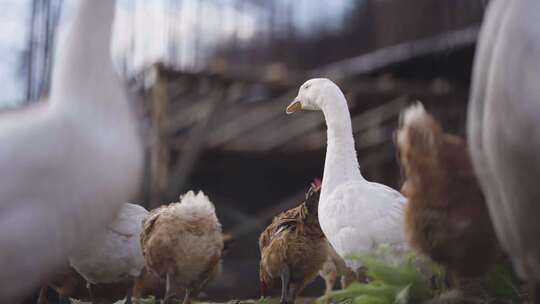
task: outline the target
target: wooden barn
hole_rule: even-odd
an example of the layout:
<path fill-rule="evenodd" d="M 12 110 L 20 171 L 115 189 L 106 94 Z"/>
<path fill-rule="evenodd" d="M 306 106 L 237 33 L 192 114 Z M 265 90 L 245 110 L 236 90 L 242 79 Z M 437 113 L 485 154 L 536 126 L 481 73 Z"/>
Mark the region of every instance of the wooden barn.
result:
<path fill-rule="evenodd" d="M 214 283 L 217 287 L 210 291 L 219 296 L 256 297 L 258 288 L 258 256 L 257 237 L 274 215 L 301 202 L 307 186 L 312 179 L 322 176 L 326 144 L 325 124 L 321 113 L 301 113 L 290 116 L 285 115 L 285 107 L 294 98 L 301 83 L 310 77 L 327 77 L 336 81 L 343 89 L 348 99 L 361 169 L 366 178 L 399 188 L 400 174 L 395 155 L 393 137 L 400 111 L 412 101 L 419 100 L 451 131 L 463 134 L 473 56 L 480 24 L 485 7 L 485 1 L 457 0 L 451 1 L 416 0 L 412 1 L 365 1 L 361 23 L 341 36 L 333 35 L 276 53 L 270 58 L 257 60 L 257 46 L 242 48 L 242 54 L 254 53 L 243 61 L 226 50 L 217 54 L 206 67 L 195 71 L 177 70 L 159 62 L 140 73 L 135 80 L 139 93 L 143 98 L 149 123 L 146 186 L 144 200 L 151 207 L 176 200 L 178 195 L 189 189 L 203 189 L 214 202 L 225 231 L 233 234 L 237 241 L 224 263 L 224 279 Z M 361 43 L 348 43 L 351 39 L 360 39 Z M 285 43 L 277 39 L 275 44 Z"/>

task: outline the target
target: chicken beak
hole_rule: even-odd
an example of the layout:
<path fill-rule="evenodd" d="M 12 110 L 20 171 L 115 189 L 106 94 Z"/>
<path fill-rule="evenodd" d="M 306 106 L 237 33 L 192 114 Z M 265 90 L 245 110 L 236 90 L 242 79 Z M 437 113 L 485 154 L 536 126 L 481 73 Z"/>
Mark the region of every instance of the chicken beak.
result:
<path fill-rule="evenodd" d="M 286 114 L 292 114 L 302 109 L 302 106 L 300 100 L 296 99 L 288 105 L 286 109 Z"/>

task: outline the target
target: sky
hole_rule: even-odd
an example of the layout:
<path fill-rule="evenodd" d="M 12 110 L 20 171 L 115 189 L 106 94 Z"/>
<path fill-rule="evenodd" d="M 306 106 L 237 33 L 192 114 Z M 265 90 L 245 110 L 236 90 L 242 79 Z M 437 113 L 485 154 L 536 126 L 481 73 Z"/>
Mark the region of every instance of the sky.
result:
<path fill-rule="evenodd" d="M 25 48 L 27 37 L 26 25 L 29 18 L 29 11 L 27 1 L 8 0 L 0 0 L 0 95 L 0 106 L 12 106 L 23 97 L 23 91 L 20 85 L 20 77 L 18 77 L 21 55 Z"/>
<path fill-rule="evenodd" d="M 118 7 L 113 50 L 113 55 L 117 62 L 124 62 L 132 70 L 139 70 L 151 63 L 168 57 L 169 43 L 172 35 L 178 42 L 177 64 L 184 67 L 192 64 L 195 59 L 201 60 L 201 52 L 196 55 L 194 46 L 196 39 L 200 38 L 201 50 L 209 49 L 216 44 L 230 38 L 235 32 L 239 40 L 247 40 L 255 35 L 261 30 L 262 24 L 260 19 L 264 17 L 264 11 L 253 5 L 242 11 L 236 9 L 235 0 L 208 0 L 204 1 L 194 0 L 118 0 Z M 27 43 L 30 14 L 30 0 L 0 0 L 0 108 L 15 106 L 24 98 L 24 82 L 20 71 L 21 59 Z M 294 7 L 293 16 L 300 32 L 308 32 L 314 25 L 321 24 L 331 27 L 344 13 L 351 3 L 358 0 L 271 0 L 283 3 L 288 3 Z M 63 13 L 61 25 L 66 23 L 70 16 L 69 11 L 76 0 L 64 0 L 67 13 Z M 203 3 L 200 8 L 203 18 L 200 23 L 197 19 L 197 3 Z M 171 30 L 174 34 L 170 35 Z"/>

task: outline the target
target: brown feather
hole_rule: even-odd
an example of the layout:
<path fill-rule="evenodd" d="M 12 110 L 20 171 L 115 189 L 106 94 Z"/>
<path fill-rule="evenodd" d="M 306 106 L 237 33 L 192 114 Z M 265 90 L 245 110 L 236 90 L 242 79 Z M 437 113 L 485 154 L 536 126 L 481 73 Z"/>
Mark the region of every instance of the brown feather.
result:
<path fill-rule="evenodd" d="M 212 204 L 204 194 L 200 193 L 196 195 L 191 191 L 182 197 L 181 203 L 174 203 L 159 208 L 150 212 L 143 224 L 143 230 L 140 237 L 146 269 L 154 278 L 145 277 L 141 278 L 138 294 L 144 294 L 145 281 L 150 285 L 163 284 L 168 276 L 171 281 L 171 289 L 166 291 L 168 297 L 176 296 L 181 293 L 181 289 L 189 290 L 194 297 L 219 271 L 221 257 L 223 249 L 223 237 L 220 224 L 217 218 Z"/>
<path fill-rule="evenodd" d="M 445 266 L 448 271 L 460 277 L 480 276 L 488 271 L 499 253 L 499 248 L 486 206 L 485 200 L 473 170 L 465 142 L 459 137 L 442 133 L 442 129 L 430 115 L 424 112 L 406 123 L 398 131 L 398 145 L 400 160 L 406 175 L 406 181 L 402 190 L 409 200 L 405 210 L 405 228 L 409 243 L 413 248 Z"/>
<path fill-rule="evenodd" d="M 260 271 L 261 288 L 264 294 L 266 288 L 271 288 L 279 285 L 282 268 L 286 265 L 290 268 L 291 278 L 291 284 L 297 285 L 297 294 L 309 283 L 316 278 L 318 272 L 327 258 L 327 242 L 319 225 L 317 209 L 320 187 L 311 187 L 308 191 L 306 201 L 299 206 L 285 211 L 275 217 L 270 225 L 260 234 L 259 245 L 261 254 Z"/>

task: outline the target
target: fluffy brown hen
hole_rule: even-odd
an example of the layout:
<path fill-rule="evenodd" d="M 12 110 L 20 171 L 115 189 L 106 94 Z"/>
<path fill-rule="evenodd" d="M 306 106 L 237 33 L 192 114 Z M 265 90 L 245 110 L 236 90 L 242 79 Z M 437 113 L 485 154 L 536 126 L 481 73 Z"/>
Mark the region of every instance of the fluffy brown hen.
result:
<path fill-rule="evenodd" d="M 165 280 L 148 271 L 146 267 L 142 270 L 141 274 L 135 281 L 133 289 L 133 297 L 136 303 L 140 302 L 141 299 L 146 298 L 152 296 L 158 299 L 164 299 L 166 290 L 166 284 Z"/>
<path fill-rule="evenodd" d="M 400 128 L 397 134 L 397 142 L 399 157 L 406 176 L 406 181 L 402 190 L 409 200 L 405 210 L 405 228 L 408 241 L 414 249 L 446 267 L 454 284 L 458 284 L 464 277 L 477 277 L 486 273 L 492 265 L 499 252 L 498 245 L 483 195 L 473 171 L 466 144 L 463 139 L 453 135 L 445 134 L 439 124 L 425 111 L 423 105 L 419 102 L 404 111 L 400 118 Z"/>
<path fill-rule="evenodd" d="M 267 288 L 271 288 L 279 284 L 280 279 L 282 284 L 282 293 L 280 303 L 293 303 L 297 295 L 303 290 L 305 286 L 316 278 L 318 272 L 327 258 L 327 241 L 320 227 L 317 213 L 320 188 L 320 182 L 316 182 L 310 186 L 304 203 L 297 207 L 283 212 L 274 218 L 271 224 L 264 230 L 259 239 L 259 244 L 261 255 L 260 267 L 259 271 L 262 295 L 264 296 Z"/>
<path fill-rule="evenodd" d="M 142 271 L 140 276 L 135 280 L 133 291 L 133 297 L 137 304 L 142 299 L 152 296 L 156 299 L 164 299 L 166 291 L 166 284 L 165 280 L 148 271 L 145 267 Z M 234 242 L 234 238 L 232 235 L 224 233 L 223 238 L 224 245 L 222 253 L 222 257 L 226 254 L 229 249 Z"/>
<path fill-rule="evenodd" d="M 216 215 L 214 205 L 202 191 L 196 194 L 191 190 L 180 198 L 180 202 L 161 207 L 152 211 L 145 220 L 143 230 L 141 234 L 141 246 L 145 260 L 145 267 L 152 274 L 166 282 L 165 303 L 173 303 L 175 298 L 185 289 L 184 304 L 189 303 L 191 295 L 195 295 L 219 272 L 221 257 L 224 245 L 221 227 Z"/>

